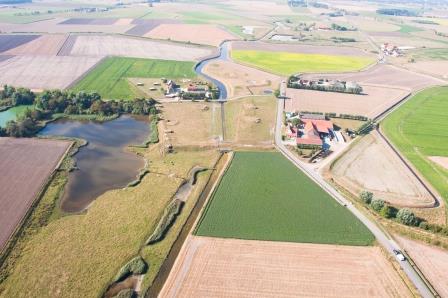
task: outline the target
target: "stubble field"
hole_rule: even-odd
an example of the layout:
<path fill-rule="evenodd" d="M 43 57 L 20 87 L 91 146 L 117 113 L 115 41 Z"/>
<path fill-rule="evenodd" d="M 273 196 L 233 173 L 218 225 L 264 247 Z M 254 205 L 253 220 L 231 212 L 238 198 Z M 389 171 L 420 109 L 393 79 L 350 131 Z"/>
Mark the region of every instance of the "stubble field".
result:
<path fill-rule="evenodd" d="M 71 144 L 71 142 L 63 141 L 36 139 L 24 139 L 0 138 L 0 178 L 0 189 L 2 190 L 0 194 L 0 224 L 1 228 L 0 237 L 0 251 L 24 216 L 49 177 L 56 168 L 58 164 Z"/>
<path fill-rule="evenodd" d="M 355 245 L 370 245 L 375 239 L 368 229 L 343 206 L 339 204 L 278 152 L 236 152 L 231 164 L 206 208 L 195 232 L 196 235 L 240 239 L 334 244 Z"/>
<path fill-rule="evenodd" d="M 213 238 L 189 236 L 159 297 L 325 297 L 412 297 L 411 293 L 397 273 L 378 247 L 362 247 L 276 242 Z"/>

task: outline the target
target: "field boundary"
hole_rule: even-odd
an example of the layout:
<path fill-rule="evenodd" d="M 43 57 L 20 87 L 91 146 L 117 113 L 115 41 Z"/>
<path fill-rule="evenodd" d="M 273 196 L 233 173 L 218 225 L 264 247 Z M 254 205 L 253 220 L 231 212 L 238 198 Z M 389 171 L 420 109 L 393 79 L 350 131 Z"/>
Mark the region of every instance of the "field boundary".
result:
<path fill-rule="evenodd" d="M 93 65 L 88 69 L 80 76 L 73 81 L 64 88 L 65 89 L 70 89 L 72 88 L 82 80 L 92 71 L 98 66 L 102 63 L 107 59 L 112 57 L 114 56 L 104 56 L 100 59 Z"/>

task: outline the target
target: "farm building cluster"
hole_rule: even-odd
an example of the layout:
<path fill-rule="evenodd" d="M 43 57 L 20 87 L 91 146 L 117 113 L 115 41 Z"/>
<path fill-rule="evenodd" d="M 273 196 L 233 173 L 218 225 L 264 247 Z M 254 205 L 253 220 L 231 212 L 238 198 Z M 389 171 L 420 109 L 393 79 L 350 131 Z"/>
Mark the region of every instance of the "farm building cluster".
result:
<path fill-rule="evenodd" d="M 355 94 L 361 94 L 363 91 L 363 89 L 358 83 L 351 81 L 330 80 L 322 78 L 317 80 L 302 79 L 300 75 L 294 75 L 289 78 L 288 83 L 288 88 L 313 90 L 333 92 L 337 92 Z"/>
<path fill-rule="evenodd" d="M 219 97 L 219 91 L 215 90 L 209 85 L 202 83 L 193 83 L 189 82 L 187 86 L 183 87 L 172 80 L 164 80 L 166 83 L 166 87 L 165 96 L 171 98 L 193 99 L 204 100 L 208 100 L 215 99 Z"/>
<path fill-rule="evenodd" d="M 325 151 L 330 149 L 332 143 L 344 143 L 345 141 L 341 133 L 335 129 L 333 124 L 331 121 L 326 119 L 324 115 L 314 114 L 308 114 L 286 113 L 286 122 L 285 141 L 291 144 L 292 143 L 299 148 L 304 149 L 322 149 Z"/>
<path fill-rule="evenodd" d="M 397 46 L 389 43 L 385 43 L 381 45 L 381 52 L 386 56 L 398 57 L 403 56 L 405 50 L 409 50 L 414 49 L 414 47 L 408 46 Z"/>

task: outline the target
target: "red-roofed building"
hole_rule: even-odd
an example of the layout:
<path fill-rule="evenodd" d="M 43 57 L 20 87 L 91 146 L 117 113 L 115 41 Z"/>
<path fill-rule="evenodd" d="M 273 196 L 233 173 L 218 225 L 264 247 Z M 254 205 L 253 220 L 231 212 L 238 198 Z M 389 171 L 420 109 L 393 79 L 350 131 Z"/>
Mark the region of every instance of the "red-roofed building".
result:
<path fill-rule="evenodd" d="M 332 138 L 333 134 L 333 123 L 327 120 L 313 119 L 301 119 L 301 124 L 298 131 L 296 142 L 298 146 L 302 145 L 317 146 L 323 147 L 325 137 L 326 138 Z"/>

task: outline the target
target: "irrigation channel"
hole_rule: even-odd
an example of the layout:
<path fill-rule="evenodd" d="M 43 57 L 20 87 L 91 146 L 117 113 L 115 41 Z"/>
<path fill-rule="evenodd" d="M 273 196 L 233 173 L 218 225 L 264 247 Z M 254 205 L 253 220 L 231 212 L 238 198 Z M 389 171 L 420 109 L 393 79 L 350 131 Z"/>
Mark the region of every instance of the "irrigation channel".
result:
<path fill-rule="evenodd" d="M 48 124 L 39 134 L 46 136 L 59 136 L 80 138 L 88 142 L 87 146 L 81 148 L 75 156 L 77 169 L 69 174 L 68 182 L 65 188 L 61 203 L 61 209 L 65 212 L 78 212 L 82 211 L 99 196 L 108 190 L 124 187 L 137 176 L 139 171 L 144 165 L 144 160 L 135 154 L 126 151 L 127 145 L 143 143 L 148 137 L 150 130 L 147 117 L 123 115 L 119 118 L 105 122 L 69 120 L 62 119 Z"/>

